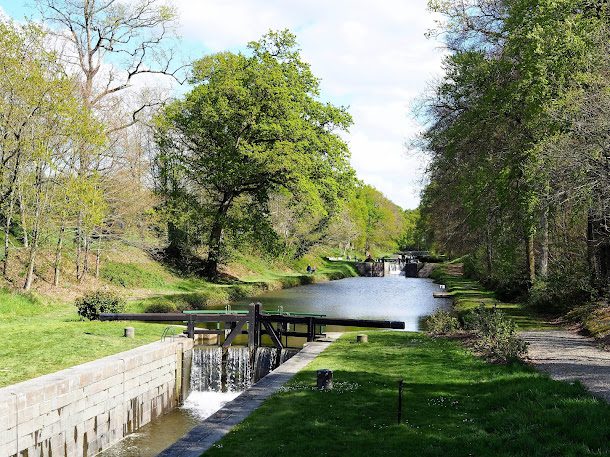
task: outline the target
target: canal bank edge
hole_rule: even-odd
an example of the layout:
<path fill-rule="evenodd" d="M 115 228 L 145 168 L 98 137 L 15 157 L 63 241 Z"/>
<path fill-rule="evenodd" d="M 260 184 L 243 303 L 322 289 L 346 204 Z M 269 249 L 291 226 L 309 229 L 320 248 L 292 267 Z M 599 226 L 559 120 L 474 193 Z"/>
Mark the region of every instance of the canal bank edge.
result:
<path fill-rule="evenodd" d="M 0 389 L 0 456 L 11 456 L 92 456 L 114 444 L 146 423 L 176 407 L 185 393 L 182 367 L 190 358 L 193 341 L 181 337 L 150 344 Z"/>
<path fill-rule="evenodd" d="M 304 368 L 342 335 L 337 332 L 329 332 L 324 339 L 313 342 L 307 343 L 300 352 L 284 363 L 241 394 L 235 399 L 224 406 L 214 414 L 189 432 L 185 436 L 158 455 L 158 457 L 199 457 L 230 431 L 234 427 L 245 419 L 267 399 L 274 394 L 297 373 Z"/>

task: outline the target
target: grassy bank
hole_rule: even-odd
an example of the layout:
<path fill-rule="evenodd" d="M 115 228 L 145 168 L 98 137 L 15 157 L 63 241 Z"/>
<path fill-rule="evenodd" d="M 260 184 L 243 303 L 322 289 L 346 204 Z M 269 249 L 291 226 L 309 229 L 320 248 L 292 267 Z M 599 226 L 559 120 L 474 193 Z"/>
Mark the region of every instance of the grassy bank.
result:
<path fill-rule="evenodd" d="M 566 320 L 571 323 L 578 326 L 588 334 L 594 337 L 606 345 L 610 345 L 610 305 L 607 303 L 594 303 L 575 308 L 566 315 Z"/>
<path fill-rule="evenodd" d="M 95 288 L 108 288 L 128 299 L 127 312 L 142 312 L 154 310 L 153 305 L 164 311 L 196 308 L 200 309 L 225 304 L 233 300 L 262 293 L 266 290 L 294 286 L 355 275 L 351 265 L 343 262 L 329 262 L 318 258 L 318 269 L 315 275 L 308 275 L 289 268 L 259 263 L 256 272 L 243 265 L 243 277 L 227 284 L 214 284 L 197 277 L 180 277 L 131 248 L 123 257 L 130 255 L 133 259 L 130 263 L 124 258 L 116 258 L 104 264 L 99 280 L 90 282 L 77 289 L 77 293 L 69 288 L 56 288 L 52 294 L 24 294 L 0 288 L 0 386 L 8 385 L 129 349 L 160 339 L 166 324 L 128 323 L 136 329 L 136 339 L 127 339 L 122 336 L 125 322 L 85 322 L 80 320 L 73 304 L 73 297 Z"/>
<path fill-rule="evenodd" d="M 0 387 L 18 382 L 139 346 L 146 343 L 158 340 L 164 327 L 155 324 L 129 323 L 136 328 L 136 337 L 132 339 L 122 338 L 125 323 L 117 322 L 85 322 L 79 321 L 73 306 L 32 295 L 22 295 L 0 289 Z"/>
<path fill-rule="evenodd" d="M 181 279 L 172 284 L 170 289 L 154 291 L 145 297 L 131 300 L 129 304 L 129 312 L 140 312 L 164 310 L 204 309 L 210 307 L 224 305 L 232 301 L 259 295 L 270 290 L 276 290 L 349 277 L 356 276 L 357 272 L 351 262 L 329 261 L 321 257 L 311 260 L 311 264 L 316 266 L 315 274 L 306 274 L 306 266 L 277 263 L 266 263 L 262 260 L 254 257 L 240 256 L 229 267 L 232 275 L 239 279 L 223 284 L 214 284 L 198 278 Z"/>
<path fill-rule="evenodd" d="M 497 299 L 494 292 L 486 289 L 477 281 L 464 277 L 460 264 L 445 263 L 440 265 L 432 271 L 431 278 L 440 284 L 444 284 L 453 301 L 455 311 L 461 316 L 483 304 L 488 307 L 496 307 L 501 310 L 515 322 L 519 330 L 548 329 L 556 327 L 550 323 L 550 316 L 543 316 L 534 309 L 522 303 L 506 303 Z"/>
<path fill-rule="evenodd" d="M 514 456 L 597 456 L 610 454 L 610 436 L 607 425 L 610 420 L 610 407 L 590 396 L 581 386 L 553 381 L 522 364 L 508 366 L 491 365 L 473 356 L 454 341 L 431 339 L 420 334 L 396 332 L 369 332 L 370 344 L 358 345 L 352 342 L 353 335 L 347 335 L 332 346 L 293 379 L 281 392 L 270 399 L 205 455 L 211 457 L 242 455 L 266 457 L 293 455 L 308 457 L 347 455 L 352 456 Z M 327 368 L 334 370 L 335 390 L 321 393 L 313 388 L 316 369 Z M 405 380 L 403 423 L 396 424 L 397 383 L 400 378 Z"/>

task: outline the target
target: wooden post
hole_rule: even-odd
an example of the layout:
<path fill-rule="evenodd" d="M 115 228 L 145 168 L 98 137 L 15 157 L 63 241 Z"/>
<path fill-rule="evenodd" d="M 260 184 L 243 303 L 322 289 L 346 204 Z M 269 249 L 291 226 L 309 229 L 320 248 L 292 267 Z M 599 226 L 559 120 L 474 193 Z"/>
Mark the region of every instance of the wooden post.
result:
<path fill-rule="evenodd" d="M 403 386 L 404 382 L 401 378 L 398 383 L 398 405 L 397 420 L 398 424 L 400 424 L 402 420 L 402 402 Z"/>
<path fill-rule="evenodd" d="M 308 320 L 307 325 L 307 341 L 310 342 L 314 341 L 315 337 L 315 326 L 314 319 L 310 317 Z"/>
<path fill-rule="evenodd" d="M 195 335 L 195 324 L 193 320 L 191 319 L 190 318 L 187 324 L 187 333 L 189 338 L 194 339 Z"/>
<path fill-rule="evenodd" d="M 260 303 L 254 303 L 249 305 L 250 311 L 248 321 L 248 344 L 251 350 L 255 350 L 260 344 L 260 334 L 259 330 L 260 326 L 260 310 L 261 306 Z"/>

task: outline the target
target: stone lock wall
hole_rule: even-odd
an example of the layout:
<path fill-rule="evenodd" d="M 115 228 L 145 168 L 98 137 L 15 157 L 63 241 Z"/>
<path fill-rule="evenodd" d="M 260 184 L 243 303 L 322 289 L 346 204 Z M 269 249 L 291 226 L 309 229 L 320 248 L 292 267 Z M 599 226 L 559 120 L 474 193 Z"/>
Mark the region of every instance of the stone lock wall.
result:
<path fill-rule="evenodd" d="M 181 401 L 188 388 L 185 384 L 183 365 L 190 363 L 192 340 L 185 338 L 176 338 L 162 342 L 157 342 L 128 351 L 0 389 L 0 457 L 84 457 L 91 456 L 110 446 L 148 422 L 176 407 Z"/>

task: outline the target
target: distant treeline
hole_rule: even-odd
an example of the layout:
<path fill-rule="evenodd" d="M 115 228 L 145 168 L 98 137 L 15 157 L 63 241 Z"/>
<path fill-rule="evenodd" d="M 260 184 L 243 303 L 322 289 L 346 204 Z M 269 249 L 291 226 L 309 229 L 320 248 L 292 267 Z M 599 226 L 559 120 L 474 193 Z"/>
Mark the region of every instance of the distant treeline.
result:
<path fill-rule="evenodd" d="M 607 2 L 560 0 L 529 0 L 474 1 L 454 0 L 447 2 L 431 2 L 432 9 L 446 19 L 438 31 L 451 51 L 444 63 L 445 76 L 421 104 L 421 116 L 429 122 L 420 144 L 430 155 L 429 184 L 425 189 L 421 206 L 422 224 L 436 249 L 457 256 L 467 255 L 466 265 L 472 274 L 484 279 L 509 296 L 527 294 L 532 302 L 548 308 L 562 308 L 608 296 L 610 287 L 610 114 L 609 16 Z"/>

